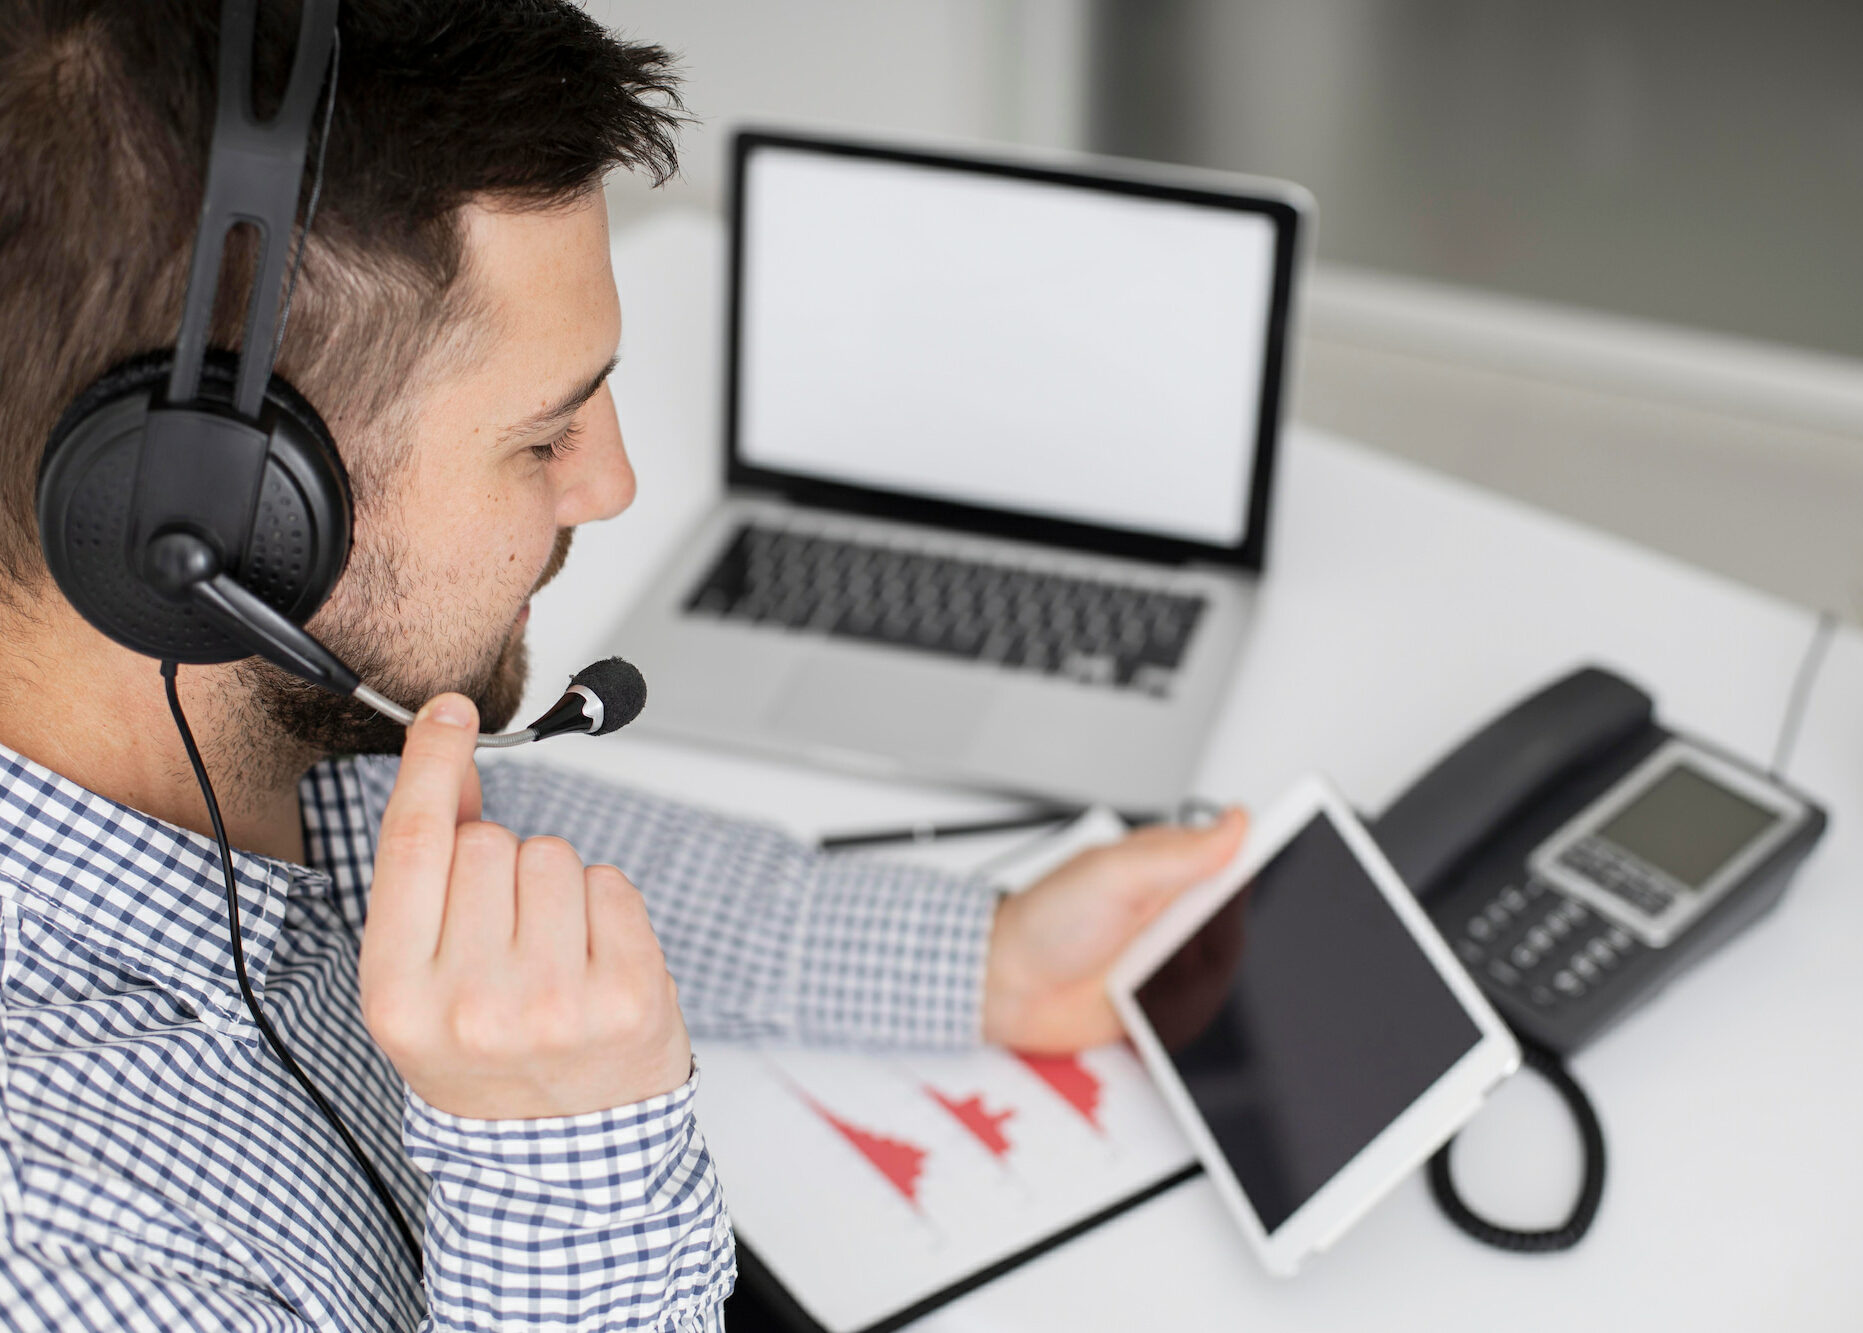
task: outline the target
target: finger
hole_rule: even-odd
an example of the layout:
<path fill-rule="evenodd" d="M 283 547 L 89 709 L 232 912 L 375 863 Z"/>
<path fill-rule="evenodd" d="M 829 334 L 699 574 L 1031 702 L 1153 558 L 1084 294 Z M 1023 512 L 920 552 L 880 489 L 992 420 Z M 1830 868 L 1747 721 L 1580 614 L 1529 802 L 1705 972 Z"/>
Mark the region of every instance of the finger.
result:
<path fill-rule="evenodd" d="M 1231 807 L 1212 825 L 1197 829 L 1162 825 L 1141 829 L 1103 851 L 1105 871 L 1118 877 L 1147 897 L 1169 897 L 1218 872 L 1236 855 L 1248 826 L 1247 814 L 1239 808 Z"/>
<path fill-rule="evenodd" d="M 633 969 L 645 966 L 665 966 L 642 896 L 618 868 L 608 865 L 589 866 L 587 876 L 588 952 L 593 963 L 600 969 Z"/>
<path fill-rule="evenodd" d="M 476 767 L 476 747 L 473 760 L 468 765 L 463 778 L 457 820 L 461 824 L 478 821 L 483 818 L 482 792 L 480 776 Z"/>
<path fill-rule="evenodd" d="M 398 776 L 384 811 L 377 843 L 365 947 L 373 936 L 376 956 L 410 960 L 431 957 L 438 944 L 445 911 L 457 828 L 477 734 L 477 712 L 471 701 L 457 694 L 442 694 L 424 706 L 407 731 Z"/>
<path fill-rule="evenodd" d="M 545 961 L 555 966 L 572 969 L 580 977 L 587 969 L 587 917 L 584 866 L 572 845 L 558 837 L 535 837 L 525 840 L 518 852 L 516 942 L 519 952 L 528 959 Z"/>
<path fill-rule="evenodd" d="M 510 960 L 516 920 L 519 841 L 514 833 L 494 823 L 475 822 L 458 827 L 449 893 L 438 948 L 439 956 L 473 967 L 503 965 Z"/>

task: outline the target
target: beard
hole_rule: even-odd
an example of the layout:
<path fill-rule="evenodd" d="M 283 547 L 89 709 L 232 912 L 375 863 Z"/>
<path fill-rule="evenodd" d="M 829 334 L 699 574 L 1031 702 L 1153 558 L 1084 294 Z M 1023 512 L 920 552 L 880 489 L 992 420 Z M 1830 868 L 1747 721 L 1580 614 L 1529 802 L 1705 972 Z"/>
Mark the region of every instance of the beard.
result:
<path fill-rule="evenodd" d="M 408 663 L 409 642 L 442 643 L 441 633 L 421 636 L 397 613 L 415 605 L 392 551 L 355 552 L 345 577 L 353 583 L 359 603 L 376 611 L 368 623 L 319 625 L 320 639 L 370 687 L 412 711 L 442 691 L 462 693 L 478 706 L 481 731 L 500 732 L 511 722 L 522 700 L 529 670 L 523 633 L 506 624 L 503 635 L 480 649 L 459 643 L 441 650 L 452 661 Z M 407 729 L 351 697 L 338 697 L 257 657 L 242 665 L 252 703 L 266 723 L 300 746 L 323 756 L 343 754 L 399 754 Z M 532 590 L 533 595 L 559 573 L 569 553 L 573 529 L 559 529 L 551 555 Z"/>

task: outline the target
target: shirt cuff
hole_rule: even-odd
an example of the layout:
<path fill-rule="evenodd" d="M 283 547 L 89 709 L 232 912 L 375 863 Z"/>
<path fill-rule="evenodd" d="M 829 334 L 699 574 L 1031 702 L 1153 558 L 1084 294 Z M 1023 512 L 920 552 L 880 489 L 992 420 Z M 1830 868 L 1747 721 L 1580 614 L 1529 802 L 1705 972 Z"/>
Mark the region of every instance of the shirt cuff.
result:
<path fill-rule="evenodd" d="M 805 1039 L 840 1044 L 948 1049 L 980 1044 L 987 950 L 999 895 L 983 882 L 925 869 L 856 858 L 819 860 L 799 943 L 800 956 L 796 970 L 798 1035 Z"/>
<path fill-rule="evenodd" d="M 451 1187 L 498 1194 L 500 1205 L 527 1213 L 533 1222 L 571 1228 L 661 1216 L 681 1209 L 695 1189 L 708 1187 L 709 1158 L 699 1143 L 694 1111 L 698 1076 L 696 1062 L 691 1077 L 678 1088 L 635 1104 L 572 1116 L 495 1120 L 458 1117 L 434 1108 L 409 1089 L 404 1117 L 404 1138 L 410 1157 L 444 1193 Z"/>

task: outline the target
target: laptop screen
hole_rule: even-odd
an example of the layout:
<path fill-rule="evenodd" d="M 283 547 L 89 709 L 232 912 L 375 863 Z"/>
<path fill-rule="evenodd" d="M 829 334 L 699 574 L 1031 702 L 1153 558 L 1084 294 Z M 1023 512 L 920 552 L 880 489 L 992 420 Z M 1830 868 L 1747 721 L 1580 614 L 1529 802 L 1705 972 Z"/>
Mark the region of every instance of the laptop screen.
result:
<path fill-rule="evenodd" d="M 1261 436 L 1275 428 L 1293 212 L 1285 203 L 944 160 L 839 151 L 753 137 L 740 166 L 735 457 L 750 468 L 912 497 L 1233 551 L 1247 543 Z"/>

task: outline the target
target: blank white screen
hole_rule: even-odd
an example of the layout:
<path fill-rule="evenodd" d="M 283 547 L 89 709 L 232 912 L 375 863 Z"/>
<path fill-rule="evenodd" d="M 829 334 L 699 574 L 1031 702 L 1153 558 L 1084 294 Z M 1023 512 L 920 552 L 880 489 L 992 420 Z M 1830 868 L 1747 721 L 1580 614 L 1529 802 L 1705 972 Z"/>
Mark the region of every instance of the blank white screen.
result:
<path fill-rule="evenodd" d="M 897 492 L 1227 546 L 1245 535 L 1274 276 L 1275 225 L 1261 214 L 1040 182 L 764 146 L 753 151 L 746 169 L 738 451 L 753 466 Z"/>

